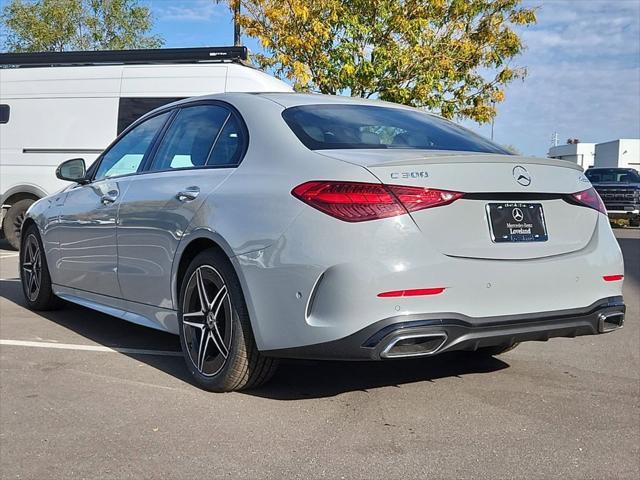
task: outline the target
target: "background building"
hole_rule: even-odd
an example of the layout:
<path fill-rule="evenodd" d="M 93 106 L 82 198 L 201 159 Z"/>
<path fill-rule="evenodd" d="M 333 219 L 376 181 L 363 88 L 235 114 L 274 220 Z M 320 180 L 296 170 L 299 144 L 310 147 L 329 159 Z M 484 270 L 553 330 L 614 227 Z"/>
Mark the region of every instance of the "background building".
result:
<path fill-rule="evenodd" d="M 595 146 L 595 153 L 596 159 L 595 166 L 600 167 L 619 167 L 640 169 L 640 139 L 621 139 L 608 142 L 600 143 Z"/>
<path fill-rule="evenodd" d="M 571 142 L 564 145 L 552 146 L 549 150 L 548 157 L 576 162 L 579 165 L 586 169 L 592 166 L 597 167 L 615 167 L 640 169 L 640 139 L 619 139 L 611 141 L 596 144 L 594 143 L 582 143 L 577 140 L 571 140 Z"/>
<path fill-rule="evenodd" d="M 571 161 L 576 163 L 586 169 L 594 165 L 596 143 L 568 143 L 563 145 L 553 146 L 550 149 L 548 153 L 548 157 Z"/>

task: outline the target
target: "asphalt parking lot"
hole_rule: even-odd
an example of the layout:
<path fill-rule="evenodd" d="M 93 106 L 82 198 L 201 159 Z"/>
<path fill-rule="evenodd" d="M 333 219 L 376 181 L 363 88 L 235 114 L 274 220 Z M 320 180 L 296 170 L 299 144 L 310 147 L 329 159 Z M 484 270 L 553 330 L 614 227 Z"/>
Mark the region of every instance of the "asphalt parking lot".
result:
<path fill-rule="evenodd" d="M 525 344 L 498 359 L 479 359 L 469 355 L 449 354 L 429 359 L 383 363 L 286 362 L 268 387 L 243 393 L 211 394 L 192 386 L 175 337 L 149 330 L 79 307 L 69 306 L 60 311 L 37 314 L 24 309 L 17 277 L 17 254 L 0 249 L 0 478 L 108 478 L 368 478 L 638 478 L 640 460 L 640 230 L 616 230 L 626 260 L 625 297 L 628 307 L 625 328 L 608 335 Z"/>

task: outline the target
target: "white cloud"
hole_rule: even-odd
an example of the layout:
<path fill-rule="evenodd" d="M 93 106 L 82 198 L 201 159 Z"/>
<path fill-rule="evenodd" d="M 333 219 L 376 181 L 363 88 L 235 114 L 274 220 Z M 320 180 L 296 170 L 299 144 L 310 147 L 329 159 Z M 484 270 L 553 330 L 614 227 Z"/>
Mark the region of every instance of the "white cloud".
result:
<path fill-rule="evenodd" d="M 212 0 L 152 0 L 150 3 L 160 21 L 201 22 L 208 22 L 217 17 L 222 17 L 227 7 L 225 4 L 217 4 Z"/>
<path fill-rule="evenodd" d="M 499 112 L 495 122 L 495 137 L 498 142 L 514 145 L 527 154 L 545 155 L 553 132 L 559 132 L 561 142 L 570 137 L 595 142 L 625 137 L 640 137 L 640 4 L 637 0 L 599 1 L 543 1 L 538 11 L 538 24 L 520 31 L 527 49 L 514 63 L 528 67 L 529 74 L 524 82 L 516 82 L 507 88 L 505 102 L 498 106 Z M 490 132 L 490 126 L 469 125 L 487 136 Z M 541 3 L 526 2 L 526 6 L 537 6 Z"/>

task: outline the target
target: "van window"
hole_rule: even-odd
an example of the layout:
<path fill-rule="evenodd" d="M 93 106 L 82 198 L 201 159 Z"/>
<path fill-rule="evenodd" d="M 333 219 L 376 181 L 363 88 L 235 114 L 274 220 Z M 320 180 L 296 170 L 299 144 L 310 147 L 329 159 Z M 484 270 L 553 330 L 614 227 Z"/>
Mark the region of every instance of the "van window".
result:
<path fill-rule="evenodd" d="M 157 171 L 172 169 L 202 167 L 206 164 L 215 142 L 230 113 L 226 108 L 215 105 L 199 105 L 181 109 L 168 129 L 156 153 L 150 170 Z"/>
<path fill-rule="evenodd" d="M 0 124 L 4 124 L 8 123 L 10 114 L 10 106 L 6 104 L 0 104 Z"/>
<path fill-rule="evenodd" d="M 118 120 L 117 131 L 118 135 L 139 118 L 151 111 L 166 104 L 183 99 L 183 97 L 146 97 L 142 98 L 134 97 L 124 97 L 119 100 Z"/>
<path fill-rule="evenodd" d="M 171 112 L 166 112 L 149 119 L 138 125 L 130 131 L 108 150 L 102 158 L 99 165 L 95 176 L 95 180 L 136 173 L 155 136 L 162 127 L 169 116 Z"/>

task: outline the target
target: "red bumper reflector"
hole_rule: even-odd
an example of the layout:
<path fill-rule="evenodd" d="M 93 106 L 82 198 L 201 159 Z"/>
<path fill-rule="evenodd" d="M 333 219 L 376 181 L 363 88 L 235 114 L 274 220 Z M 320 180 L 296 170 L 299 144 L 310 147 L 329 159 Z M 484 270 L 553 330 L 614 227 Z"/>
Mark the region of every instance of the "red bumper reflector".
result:
<path fill-rule="evenodd" d="M 402 290 L 394 291 L 379 293 L 377 296 L 382 298 L 397 297 L 425 296 L 430 295 L 436 295 L 442 293 L 446 288 L 429 288 L 427 289 L 422 289 Z"/>
<path fill-rule="evenodd" d="M 616 275 L 607 275 L 603 276 L 603 280 L 609 282 L 615 281 L 619 281 L 623 279 L 625 275 L 619 274 Z"/>

